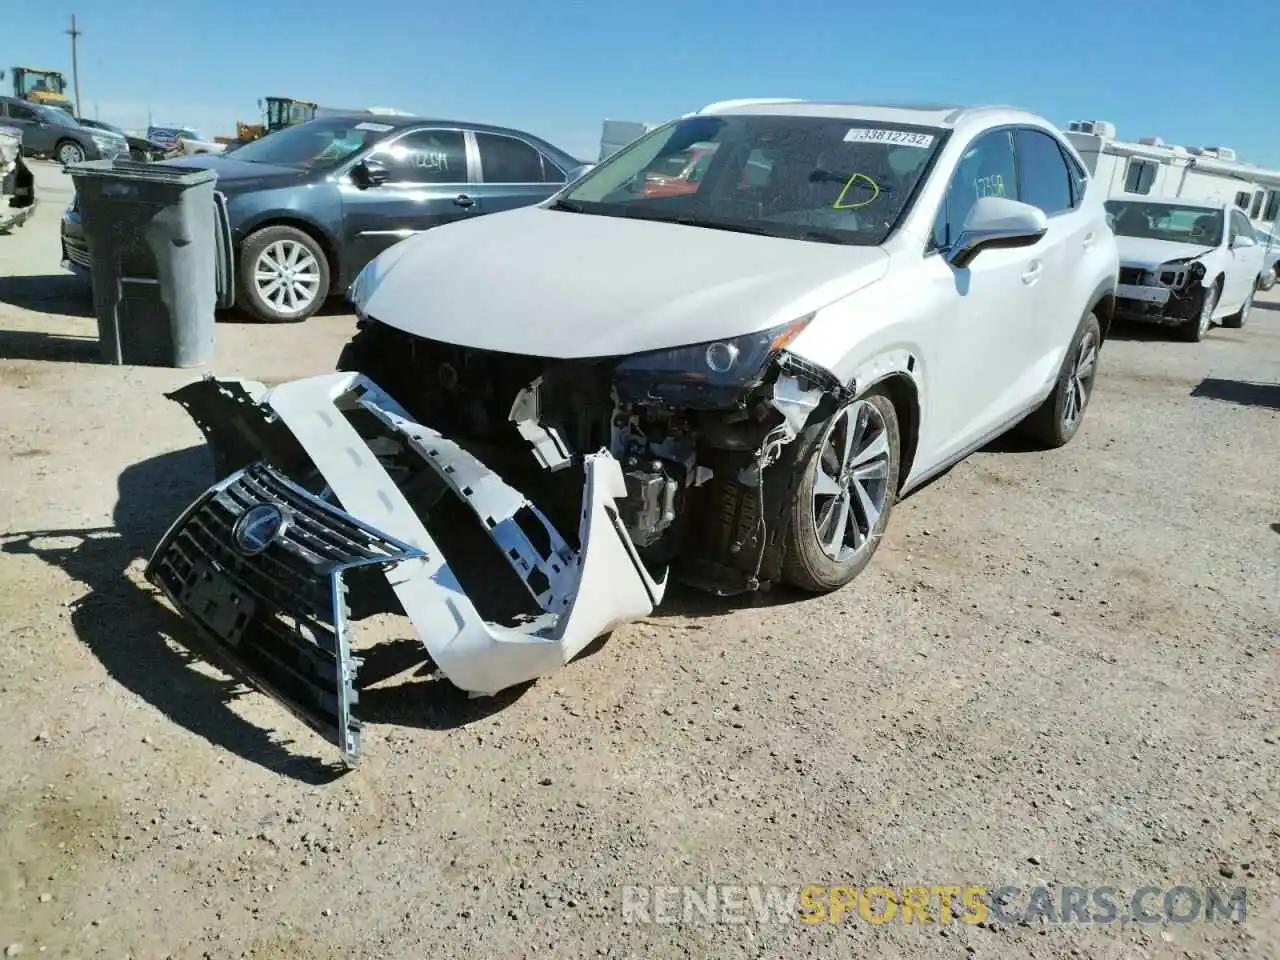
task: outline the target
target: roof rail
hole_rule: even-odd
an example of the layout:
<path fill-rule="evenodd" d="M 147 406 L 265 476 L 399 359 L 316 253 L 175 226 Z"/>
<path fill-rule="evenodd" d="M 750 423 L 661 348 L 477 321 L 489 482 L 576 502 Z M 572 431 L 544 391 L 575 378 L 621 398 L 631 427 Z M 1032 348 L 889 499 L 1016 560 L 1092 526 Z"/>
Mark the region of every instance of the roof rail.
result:
<path fill-rule="evenodd" d="M 697 112 L 703 114 L 748 106 L 806 102 L 799 98 L 743 98 L 720 101 L 710 104 Z"/>

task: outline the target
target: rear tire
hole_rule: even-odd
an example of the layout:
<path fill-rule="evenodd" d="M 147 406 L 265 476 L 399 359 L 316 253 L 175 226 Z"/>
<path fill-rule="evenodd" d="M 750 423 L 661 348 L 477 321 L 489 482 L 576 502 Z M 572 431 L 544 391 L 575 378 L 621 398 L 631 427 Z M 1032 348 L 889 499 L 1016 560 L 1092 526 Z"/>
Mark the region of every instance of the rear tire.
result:
<path fill-rule="evenodd" d="M 1056 449 L 1068 443 L 1078 431 L 1092 395 L 1102 341 L 1101 327 L 1097 316 L 1091 312 L 1086 316 L 1068 350 L 1053 390 L 1043 403 L 1016 428 L 1020 433 L 1046 449 Z"/>
<path fill-rule="evenodd" d="M 301 322 L 316 313 L 324 304 L 329 293 L 331 273 L 324 251 L 316 240 L 300 229 L 283 224 L 261 229 L 250 235 L 241 246 L 237 274 L 237 303 L 258 319 L 273 323 Z"/>
<path fill-rule="evenodd" d="M 878 547 L 896 499 L 899 479 L 901 440 L 896 410 L 886 393 L 874 390 L 838 409 L 827 421 L 794 442 L 809 444 L 794 460 L 791 501 L 784 511 L 786 528 L 783 580 L 802 590 L 817 593 L 831 592 L 849 583 L 864 569 Z"/>

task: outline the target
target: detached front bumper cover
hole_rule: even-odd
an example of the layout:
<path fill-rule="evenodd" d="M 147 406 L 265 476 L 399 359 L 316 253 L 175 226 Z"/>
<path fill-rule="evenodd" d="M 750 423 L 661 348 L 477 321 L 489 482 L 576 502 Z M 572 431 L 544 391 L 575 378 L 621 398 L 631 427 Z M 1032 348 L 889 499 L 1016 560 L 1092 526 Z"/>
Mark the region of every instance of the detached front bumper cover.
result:
<path fill-rule="evenodd" d="M 185 407 L 209 439 L 220 473 L 230 473 L 193 503 L 162 537 L 145 574 L 251 683 L 277 699 L 316 731 L 338 745 L 346 762 L 355 763 L 360 753 L 357 676 L 361 661 L 352 655 L 345 574 L 356 567 L 378 566 L 437 668 L 455 685 L 474 694 L 491 694 L 553 672 L 602 634 L 650 613 L 661 600 L 667 583 L 648 574 L 619 518 L 614 499 L 627 495 L 621 467 L 606 450 L 586 456 L 577 550 L 570 548 L 537 507 L 459 445 L 413 419 L 372 381 L 355 373 L 337 373 L 268 387 L 252 381 L 204 379 L 168 395 Z M 528 622 L 508 626 L 485 621 L 452 572 L 447 559 L 384 465 L 407 456 L 465 502 L 543 612 Z M 287 469 L 305 466 L 317 470 L 327 488 L 318 496 L 286 477 Z M 376 436 L 356 430 L 347 414 L 372 415 Z"/>

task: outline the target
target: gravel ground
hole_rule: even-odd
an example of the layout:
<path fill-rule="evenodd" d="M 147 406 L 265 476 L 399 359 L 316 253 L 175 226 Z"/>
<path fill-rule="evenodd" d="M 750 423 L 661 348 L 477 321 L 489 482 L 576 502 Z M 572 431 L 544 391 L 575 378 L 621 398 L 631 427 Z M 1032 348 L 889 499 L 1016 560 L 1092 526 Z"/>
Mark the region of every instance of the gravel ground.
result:
<path fill-rule="evenodd" d="M 1058 453 L 1026 452 L 1011 444 L 977 454 L 899 506 L 877 560 L 851 587 L 820 600 L 776 592 L 734 606 L 679 592 L 653 619 L 618 630 L 600 650 L 519 694 L 469 702 L 418 672 L 421 657 L 402 623 L 379 623 L 367 665 L 365 760 L 346 776 L 329 766 L 336 752 L 273 703 L 186 652 L 186 631 L 140 577 L 142 559 L 173 515 L 207 483 L 209 468 L 196 427 L 161 395 L 194 372 L 98 365 L 87 303 L 58 269 L 57 218 L 70 193 L 65 176 L 43 165 L 40 216 L 0 244 L 0 689 L 9 719 L 0 732 L 0 950 L 65 957 L 851 957 L 1275 957 L 1280 953 L 1279 638 L 1280 634 L 1280 296 L 1259 303 L 1248 326 L 1187 346 L 1150 330 L 1123 328 L 1104 351 L 1097 391 L 1080 436 Z M 867 923 L 854 912 L 838 923 L 642 923 L 622 916 L 626 885 L 790 885 L 1116 886 L 1121 904 L 1139 886 L 1247 889 L 1245 921 L 1141 924 Z M 270 380 L 329 370 L 353 318 L 334 314 L 290 327 L 221 323 L 215 369 Z"/>

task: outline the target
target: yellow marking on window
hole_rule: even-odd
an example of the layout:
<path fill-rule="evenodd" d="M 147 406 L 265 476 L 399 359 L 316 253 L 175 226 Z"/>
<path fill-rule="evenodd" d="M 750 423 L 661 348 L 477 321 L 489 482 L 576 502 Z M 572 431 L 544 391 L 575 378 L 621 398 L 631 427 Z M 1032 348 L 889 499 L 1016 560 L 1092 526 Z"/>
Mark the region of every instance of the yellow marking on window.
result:
<path fill-rule="evenodd" d="M 855 173 L 849 177 L 836 200 L 833 204 L 832 209 L 841 210 L 857 209 L 868 205 L 875 201 L 880 195 L 880 189 L 877 182 L 865 174 Z M 863 201 L 852 203 L 844 203 L 846 195 L 857 181 L 862 181 L 869 185 L 873 192 L 871 197 Z"/>

